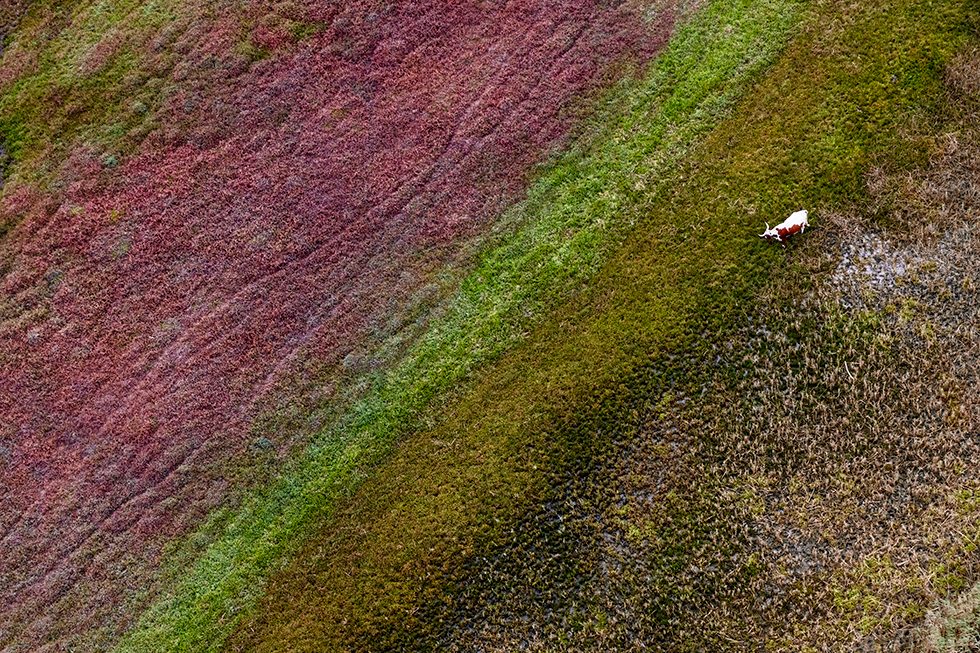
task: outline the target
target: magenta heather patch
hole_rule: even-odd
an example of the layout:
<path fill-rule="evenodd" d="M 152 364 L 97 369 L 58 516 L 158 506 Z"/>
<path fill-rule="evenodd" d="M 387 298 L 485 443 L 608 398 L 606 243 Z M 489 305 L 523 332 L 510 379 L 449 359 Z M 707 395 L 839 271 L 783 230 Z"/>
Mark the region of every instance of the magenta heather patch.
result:
<path fill-rule="evenodd" d="M 425 283 L 425 266 L 452 258 L 455 243 L 480 233 L 505 204 L 518 197 L 532 168 L 571 128 L 563 109 L 571 99 L 601 83 L 613 63 L 625 57 L 643 61 L 664 43 L 669 24 L 645 25 L 630 12 L 601 2 L 508 3 L 358 2 L 316 17 L 314 28 L 290 17 L 264 22 L 258 10 L 248 36 L 255 47 L 273 52 L 227 83 L 187 83 L 162 114 L 186 127 L 187 138 L 152 138 L 142 152 L 109 172 L 93 154 L 80 150 L 64 170 L 71 183 L 60 206 L 22 192 L 6 201 L 0 224 L 20 218 L 0 247 L 0 577 L 0 610 L 11 617 L 0 627 L 0 642 L 39 642 L 66 625 L 77 630 L 124 618 L 112 604 L 131 592 L 123 560 L 152 564 L 160 541 L 183 530 L 220 501 L 227 488 L 217 467 L 247 446 L 247 429 L 262 404 L 304 355 L 329 366 L 357 348 L 370 327 Z M 214 41 L 174 68 L 174 78 L 190 79 L 188 66 L 205 65 L 204 52 L 234 47 L 234 21 L 215 18 Z M 84 586 L 84 606 L 70 597 Z"/>

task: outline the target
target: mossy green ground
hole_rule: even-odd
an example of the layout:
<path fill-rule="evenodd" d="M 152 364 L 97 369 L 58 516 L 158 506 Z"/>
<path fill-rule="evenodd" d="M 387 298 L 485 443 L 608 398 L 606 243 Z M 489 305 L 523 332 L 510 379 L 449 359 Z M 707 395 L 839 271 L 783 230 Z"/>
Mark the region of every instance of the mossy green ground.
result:
<path fill-rule="evenodd" d="M 602 424 L 619 422 L 637 401 L 657 390 L 649 370 L 668 367 L 683 375 L 684 361 L 667 363 L 670 353 L 696 353 L 723 331 L 783 258 L 753 236 L 760 223 L 807 205 L 816 215 L 863 199 L 865 172 L 880 159 L 899 167 L 919 163 L 924 155 L 917 136 L 927 134 L 944 64 L 964 40 L 969 3 L 892 2 L 858 7 L 830 1 L 811 3 L 790 47 L 737 108 L 694 149 L 690 144 L 729 107 L 745 83 L 780 50 L 802 7 L 794 2 L 718 2 L 697 17 L 641 84 L 616 91 L 635 98 L 619 124 L 547 170 L 515 221 L 519 228 L 488 253 L 463 285 L 452 311 L 425 337 L 397 372 L 376 382 L 375 390 L 281 482 L 217 524 L 224 529 L 179 584 L 147 613 L 121 647 L 125 650 L 193 650 L 219 647 L 231 628 L 239 628 L 231 647 L 252 650 L 333 650 L 404 645 L 426 628 L 414 618 L 428 602 L 439 600 L 460 562 L 494 540 L 523 510 L 549 494 L 548 470 L 573 462 Z M 424 427 L 373 468 L 394 437 L 421 423 Z M 267 589 L 261 582 L 288 555 L 294 560 Z M 563 304 L 536 321 L 554 295 L 567 295 Z M 367 478 L 351 500 L 339 499 L 358 479 Z M 623 245 L 603 264 L 603 253 L 617 241 Z M 680 154 L 689 154 L 678 170 L 668 164 Z M 252 605 L 266 591 L 258 613 Z"/>
<path fill-rule="evenodd" d="M 144 43 L 162 27 L 175 21 L 182 4 L 178 1 L 102 0 L 77 3 L 49 1 L 31 3 L 4 48 L 4 67 L 15 75 L 0 85 L 0 135 L 8 145 L 14 160 L 13 179 L 29 183 L 47 183 L 57 178 L 55 168 L 69 156 L 75 147 L 84 144 L 108 166 L 117 164 L 122 153 L 128 151 L 155 127 L 154 110 L 158 102 L 167 58 L 159 55 L 150 64 Z"/>

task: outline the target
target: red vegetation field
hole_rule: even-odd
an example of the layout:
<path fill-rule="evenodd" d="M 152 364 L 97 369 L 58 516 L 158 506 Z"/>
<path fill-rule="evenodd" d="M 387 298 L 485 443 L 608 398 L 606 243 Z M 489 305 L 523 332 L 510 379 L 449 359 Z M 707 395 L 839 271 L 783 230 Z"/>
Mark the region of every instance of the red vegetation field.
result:
<path fill-rule="evenodd" d="M 556 2 L 456 3 L 354 1 L 308 17 L 325 27 L 299 40 L 273 23 L 257 22 L 249 38 L 257 60 L 249 66 L 221 71 L 221 54 L 240 46 L 237 17 L 219 15 L 195 32 L 195 45 L 171 74 L 185 89 L 164 111 L 168 123 L 117 168 L 106 167 L 96 154 L 80 148 L 64 168 L 67 185 L 56 197 L 28 191 L 11 193 L 0 213 L 0 223 L 16 219 L 18 225 L 0 241 L 0 496 L 0 611 L 0 644 L 40 642 L 65 628 L 78 629 L 123 618 L 116 601 L 140 589 L 129 567 L 155 563 L 162 540 L 185 531 L 228 492 L 218 466 L 249 445 L 248 427 L 290 374 L 312 359 L 319 366 L 339 363 L 374 331 L 385 328 L 436 265 L 451 258 L 460 240 L 478 233 L 521 192 L 531 168 L 569 132 L 572 100 L 603 82 L 617 61 L 646 59 L 664 42 L 671 18 L 650 25 L 617 3 L 570 0 Z"/>

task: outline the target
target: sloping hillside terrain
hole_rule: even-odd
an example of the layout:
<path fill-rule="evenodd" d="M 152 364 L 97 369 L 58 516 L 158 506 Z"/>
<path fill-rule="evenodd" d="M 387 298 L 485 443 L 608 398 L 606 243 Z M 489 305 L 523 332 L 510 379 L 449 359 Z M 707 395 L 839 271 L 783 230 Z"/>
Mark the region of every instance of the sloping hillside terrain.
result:
<path fill-rule="evenodd" d="M 973 650 L 980 645 L 980 422 L 976 220 L 980 206 L 980 8 L 974 0 L 927 1 L 741 0 L 530 3 L 39 0 L 0 7 L 0 650 L 241 651 L 424 650 Z M 815 226 L 783 251 L 757 239 L 758 230 L 805 206 Z"/>
<path fill-rule="evenodd" d="M 582 5 L 471 7 L 375 4 L 223 7 L 129 3 L 35 3 L 20 19 L 6 52 L 5 121 L 25 185 L 8 194 L 4 248 L 4 394 L 0 402 L 10 460 L 3 483 L 3 606 L 14 616 L 3 628 L 43 634 L 60 603 L 70 623 L 96 605 L 113 603 L 121 589 L 111 569 L 147 560 L 145 538 L 182 532 L 188 521 L 221 503 L 228 482 L 222 464 L 250 446 L 249 425 L 294 376 L 316 375 L 319 394 L 329 394 L 336 368 L 362 367 L 358 352 L 396 328 L 415 304 L 431 301 L 433 272 L 457 255 L 451 243 L 477 233 L 520 190 L 526 174 L 574 124 L 572 100 L 599 84 L 614 67 L 643 61 L 662 45 L 673 21 L 668 7 L 646 21 L 629 10 Z M 84 577 L 88 593 L 69 600 Z M 268 446 L 287 447 L 277 432 Z"/>

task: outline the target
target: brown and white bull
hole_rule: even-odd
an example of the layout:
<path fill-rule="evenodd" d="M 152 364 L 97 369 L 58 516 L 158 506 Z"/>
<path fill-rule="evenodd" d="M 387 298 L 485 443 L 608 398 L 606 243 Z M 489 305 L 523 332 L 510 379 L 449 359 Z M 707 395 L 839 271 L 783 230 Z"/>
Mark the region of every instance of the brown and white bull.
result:
<path fill-rule="evenodd" d="M 768 222 L 766 224 L 766 230 L 758 237 L 768 240 L 774 240 L 780 243 L 784 247 L 787 238 L 793 235 L 804 232 L 805 228 L 809 226 L 808 219 L 808 211 L 802 210 L 794 213 L 782 223 L 770 228 Z"/>

